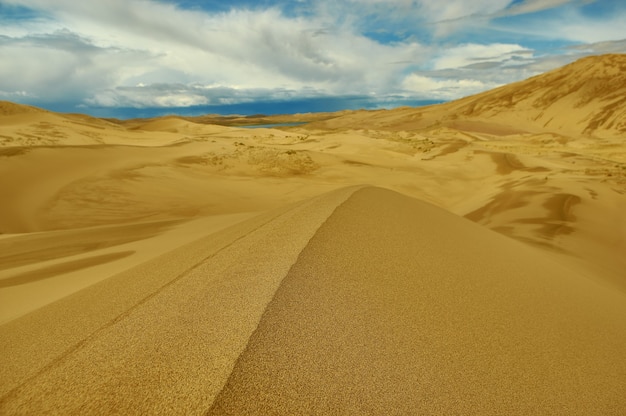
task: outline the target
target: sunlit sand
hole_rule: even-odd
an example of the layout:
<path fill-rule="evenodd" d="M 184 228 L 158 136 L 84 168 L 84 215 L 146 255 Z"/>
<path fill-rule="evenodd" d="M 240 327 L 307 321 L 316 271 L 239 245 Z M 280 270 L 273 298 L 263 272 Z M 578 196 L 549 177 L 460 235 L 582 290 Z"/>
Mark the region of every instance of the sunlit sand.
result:
<path fill-rule="evenodd" d="M 244 119 L 209 117 L 119 121 L 55 113 L 2 101 L 0 107 L 0 414 L 553 414 L 618 415 L 626 413 L 626 134 L 626 55 L 590 57 L 544 75 L 450 103 L 421 108 L 266 117 L 263 122 L 309 122 L 295 127 L 246 129 Z"/>

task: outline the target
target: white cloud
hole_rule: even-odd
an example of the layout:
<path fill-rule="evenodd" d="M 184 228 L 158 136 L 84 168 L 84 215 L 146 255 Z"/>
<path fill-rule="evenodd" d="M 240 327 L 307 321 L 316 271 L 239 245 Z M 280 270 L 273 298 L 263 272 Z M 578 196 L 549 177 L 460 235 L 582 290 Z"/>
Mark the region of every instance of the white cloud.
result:
<path fill-rule="evenodd" d="M 192 88 L 176 85 L 162 85 L 160 89 L 156 86 L 116 88 L 118 89 L 98 92 L 92 97 L 84 101 L 88 104 L 97 107 L 133 107 L 137 108 L 150 107 L 158 108 L 169 107 L 184 107 L 211 104 L 210 99 L 203 95 L 195 93 Z"/>
<path fill-rule="evenodd" d="M 179 10 L 169 5 L 137 0 L 129 1 L 111 0 L 88 7 L 82 2 L 59 0 L 52 4 L 41 0 L 22 0 L 23 5 L 47 7 L 47 12 L 57 15 L 60 25 L 71 27 L 74 32 L 38 36 L 36 43 L 32 37 L 5 39 L 8 46 L 0 50 L 0 58 L 9 60 L 14 64 L 5 67 L 6 74 L 25 73 L 24 86 L 51 93 L 51 83 L 70 89 L 90 102 L 112 102 L 106 92 L 121 86 L 158 83 L 215 84 L 253 89 L 285 88 L 294 90 L 312 88 L 331 94 L 350 94 L 373 90 L 382 92 L 393 87 L 401 70 L 390 62 L 419 60 L 425 49 L 415 42 L 392 45 L 384 45 L 352 31 L 347 27 L 339 27 L 325 33 L 319 30 L 326 22 L 318 19 L 288 18 L 275 9 L 255 11 L 243 10 L 217 14 Z M 203 102 L 197 97 L 172 95 L 148 100 L 142 95 L 135 101 L 150 104 L 184 103 L 195 104 Z M 61 47 L 52 45 L 64 36 L 66 43 Z M 45 69 L 36 63 L 43 59 L 47 62 Z"/>
<path fill-rule="evenodd" d="M 589 18 L 576 13 L 571 13 L 566 18 L 554 25 L 553 36 L 572 41 L 587 43 L 594 43 L 622 39 L 626 39 L 626 10 L 615 14 L 608 18 L 599 19 Z"/>
<path fill-rule="evenodd" d="M 407 90 L 415 93 L 422 98 L 427 99 L 435 99 L 448 100 L 464 96 L 475 94 L 499 86 L 499 84 L 481 81 L 474 79 L 438 79 L 417 74 L 410 74 L 403 80 L 403 87 Z"/>
<path fill-rule="evenodd" d="M 441 52 L 438 57 L 434 59 L 433 67 L 437 70 L 447 68 L 457 68 L 483 61 L 500 62 L 507 60 L 514 56 L 525 56 L 529 51 L 525 48 L 516 44 L 504 44 L 498 43 L 485 45 L 469 43 L 449 48 Z"/>
<path fill-rule="evenodd" d="M 48 35 L 36 35 L 19 38 L 0 37 L 0 78 L 0 90 L 24 90 L 28 96 L 37 96 L 45 102 L 81 100 L 89 93 L 103 86 L 115 85 L 124 79 L 125 74 L 139 71 L 150 66 L 153 57 L 145 52 L 114 48 L 98 48 L 87 40 L 67 31 L 59 31 Z"/>
<path fill-rule="evenodd" d="M 452 20 L 477 15 L 488 15 L 502 10 L 510 4 L 513 0 L 474 0 L 470 2 L 465 0 L 419 0 L 420 10 L 427 13 L 432 18 L 437 21 Z"/>
<path fill-rule="evenodd" d="M 229 12 L 211 13 L 199 9 L 183 10 L 166 1 L 138 0 L 76 1 L 72 0 L 0 0 L 5 4 L 21 5 L 38 11 L 38 17 L 13 21 L 0 19 L 0 91 L 17 92 L 51 102 L 62 100 L 101 106 L 179 106 L 316 96 L 366 96 L 387 97 L 394 94 L 418 96 L 424 91 L 431 91 L 438 98 L 455 98 L 535 73 L 539 56 L 522 43 L 477 41 L 460 43 L 453 37 L 444 42 L 438 37 L 477 25 L 482 32 L 488 29 L 492 17 L 523 14 L 564 5 L 568 0 L 529 0 L 514 4 L 508 0 L 316 0 L 297 4 L 307 13 L 284 14 L 277 6 L 270 8 L 233 9 Z M 623 13 L 600 22 L 571 12 L 567 20 L 533 20 L 538 23 L 496 29 L 526 39 L 531 33 L 534 39 L 553 36 L 563 39 L 592 41 L 615 40 L 616 34 L 626 36 L 622 23 L 626 18 Z M 377 35 L 391 34 L 392 41 L 377 41 Z M 548 60 L 540 64 L 549 68 Z"/>
<path fill-rule="evenodd" d="M 137 108 L 148 107 L 181 107 L 199 105 L 221 105 L 238 104 L 259 101 L 271 102 L 299 98 L 317 98 L 326 96 L 324 92 L 313 89 L 294 90 L 279 88 L 264 89 L 260 88 L 245 88 L 229 86 L 194 84 L 190 85 L 178 84 L 153 84 L 122 87 L 118 87 L 97 93 L 94 97 L 86 100 L 87 104 L 100 107 L 133 107 Z"/>
<path fill-rule="evenodd" d="M 594 43 L 586 44 L 582 44 L 568 47 L 570 50 L 580 54 L 601 54 L 620 53 L 624 53 L 626 50 L 626 38 L 621 40 L 615 41 L 603 41 Z"/>
<path fill-rule="evenodd" d="M 506 15 L 510 16 L 529 13 L 533 13 L 557 7 L 571 3 L 581 3 L 581 0 L 524 0 L 526 1 L 512 5 L 500 13 L 502 15 Z M 591 3 L 596 0 L 583 0 L 582 3 Z"/>
<path fill-rule="evenodd" d="M 583 14 L 577 5 L 595 2 L 591 0 L 569 1 L 561 0 L 532 0 L 513 7 L 494 17 L 523 14 L 541 10 L 545 8 L 561 6 L 558 13 L 543 14 L 539 13 L 532 15 L 532 19 L 508 19 L 505 24 L 498 23 L 491 26 L 495 29 L 502 32 L 526 36 L 530 39 L 549 39 L 555 41 L 563 41 L 587 43 L 593 43 L 626 39 L 626 3 L 609 13 L 605 12 L 603 15 Z"/>

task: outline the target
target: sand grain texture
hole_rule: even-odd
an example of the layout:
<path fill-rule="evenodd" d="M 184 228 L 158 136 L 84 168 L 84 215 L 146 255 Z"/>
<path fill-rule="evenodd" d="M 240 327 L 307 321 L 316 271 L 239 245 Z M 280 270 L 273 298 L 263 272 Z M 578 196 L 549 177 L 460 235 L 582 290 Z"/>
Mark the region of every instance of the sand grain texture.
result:
<path fill-rule="evenodd" d="M 210 405 L 212 396 L 218 392 L 234 361 L 242 349 L 276 287 L 312 234 L 326 218 L 354 189 L 350 188 L 308 202 L 289 210 L 250 221 L 215 237 L 186 248 L 187 255 L 168 256 L 170 264 L 160 261 L 161 271 L 144 266 L 132 271 L 131 276 L 110 279 L 2 327 L 3 381 L 0 408 L 3 413 L 111 413 L 138 414 L 170 412 L 198 414 Z M 99 303 L 91 316 L 83 316 L 93 301 Z M 60 346 L 43 343 L 41 337 L 45 331 L 51 342 L 65 344 Z M 188 260 L 188 256 L 198 257 L 198 248 L 206 250 L 199 260 Z M 73 320 L 74 315 L 83 315 L 80 323 Z M 127 290 L 140 285 L 141 293 Z M 225 238 L 223 245 L 211 246 Z"/>
<path fill-rule="evenodd" d="M 626 407 L 623 396 L 626 368 L 622 353 L 626 347 L 626 297 L 550 260 L 538 252 L 430 205 L 381 188 L 347 188 L 222 232 L 225 244 L 191 267 L 171 257 L 169 268 L 143 278 L 144 283 L 169 277 L 148 297 L 119 293 L 137 280 L 110 279 L 2 327 L 6 361 L 24 356 L 19 367 L 2 364 L 15 375 L 0 401 L 3 413 L 167 413 L 208 414 L 413 414 L 417 413 L 444 414 L 622 414 Z M 69 318 L 105 292 L 118 291 L 118 313 L 112 316 L 113 304 L 100 303 L 101 312 L 90 318 L 92 331 Z M 61 347 L 45 344 L 33 345 L 33 330 L 45 331 L 51 328 L 81 336 Z M 208 251 L 207 242 L 194 245 Z M 145 267 L 131 271 L 137 276 Z M 18 351 L 28 345 L 28 353 Z"/>
<path fill-rule="evenodd" d="M 622 354 L 626 347 L 626 298 L 556 264 L 529 249 L 423 203 L 381 189 L 364 188 L 339 207 L 314 236 L 284 280 L 209 414 L 544 414 L 617 415 L 625 412 L 626 364 Z"/>
<path fill-rule="evenodd" d="M 120 121 L 54 112 L 0 101 L 0 414 L 537 414 L 626 415 L 626 255 L 626 149 L 625 134 L 626 55 L 587 57 L 557 70 L 450 103 L 419 108 L 250 117 L 236 116 L 169 117 Z M 311 122 L 293 127 L 246 129 L 244 125 L 283 122 Z"/>

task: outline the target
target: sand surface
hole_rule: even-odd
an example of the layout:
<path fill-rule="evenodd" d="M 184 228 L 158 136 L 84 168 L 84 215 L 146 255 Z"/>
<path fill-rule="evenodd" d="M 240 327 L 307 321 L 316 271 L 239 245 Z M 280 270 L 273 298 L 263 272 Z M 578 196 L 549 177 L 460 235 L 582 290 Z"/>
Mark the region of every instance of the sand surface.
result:
<path fill-rule="evenodd" d="M 214 116 L 122 121 L 56 113 L 0 101 L 0 414 L 541 414 L 624 415 L 626 383 L 626 127 L 624 54 L 586 59 L 547 74 L 455 102 L 423 108 L 277 116 L 254 119 Z M 257 122 L 311 122 L 297 127 L 248 129 L 236 126 Z"/>
<path fill-rule="evenodd" d="M 619 414 L 625 409 L 626 363 L 622 356 L 626 346 L 626 298 L 552 262 L 528 248 L 487 231 L 436 208 L 382 189 L 364 188 L 339 207 L 315 234 L 283 281 L 209 414 L 583 414 Z"/>
<path fill-rule="evenodd" d="M 3 358 L 0 408 L 9 413 L 18 413 L 23 410 L 36 413 L 99 413 L 147 414 L 175 409 L 177 413 L 196 414 L 207 408 L 230 372 L 234 361 L 243 349 L 260 316 L 282 279 L 312 235 L 333 210 L 355 190 L 348 188 L 288 209 L 257 217 L 120 275 L 108 279 L 1 327 Z M 85 305 L 93 305 L 86 314 Z M 41 339 L 42 332 L 46 333 L 45 341 Z"/>
<path fill-rule="evenodd" d="M 1 408 L 8 413 L 105 413 L 116 412 L 138 414 L 168 412 L 229 414 L 374 413 L 487 413 L 620 414 L 626 405 L 621 393 L 626 385 L 626 363 L 621 355 L 626 347 L 626 296 L 550 260 L 537 250 L 494 233 L 431 205 L 377 187 L 343 189 L 287 209 L 255 218 L 191 244 L 180 251 L 132 270 L 132 285 L 128 273 L 110 278 L 1 327 L 4 350 L 12 360 L 3 363 Z"/>

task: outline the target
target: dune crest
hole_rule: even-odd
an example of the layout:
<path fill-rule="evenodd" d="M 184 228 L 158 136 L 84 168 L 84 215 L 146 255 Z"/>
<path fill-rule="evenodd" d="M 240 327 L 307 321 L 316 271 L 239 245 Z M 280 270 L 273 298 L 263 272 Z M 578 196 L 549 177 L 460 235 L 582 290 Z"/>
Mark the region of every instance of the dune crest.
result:
<path fill-rule="evenodd" d="M 7 101 L 0 101 L 0 116 L 12 116 L 24 114 L 28 114 L 43 113 L 47 111 L 36 107 L 15 103 Z"/>
<path fill-rule="evenodd" d="M 421 108 L 404 108 L 395 110 L 374 112 L 362 126 L 368 128 L 413 130 L 430 128 L 434 126 L 446 126 L 462 130 L 484 132 L 502 135 L 521 133 L 558 132 L 573 137 L 619 138 L 626 134 L 626 55 L 621 54 L 586 57 L 558 69 L 518 82 L 448 103 Z M 338 128 L 355 127 L 358 117 L 348 115 L 315 124 L 319 128 Z"/>
<path fill-rule="evenodd" d="M 358 188 L 348 188 L 253 218 L 204 238 L 98 283 L 0 327 L 0 349 L 3 353 L 0 368 L 0 413 L 13 413 L 24 407 L 35 413 L 111 412 L 117 411 L 127 414 L 159 413 L 173 408 L 188 414 L 200 414 L 210 407 L 211 398 L 219 391 L 276 288 L 310 238 L 336 207 Z"/>
<path fill-rule="evenodd" d="M 101 119 L 79 114 L 61 114 L 0 101 L 0 414 L 158 414 L 293 414 L 320 413 L 371 414 L 546 414 L 625 415 L 626 365 L 626 229 L 625 54 L 586 58 L 549 73 L 454 102 L 422 108 L 272 116 L 204 116 L 127 120 Z M 309 122 L 301 125 L 242 128 L 253 123 Z"/>
<path fill-rule="evenodd" d="M 368 187 L 345 189 L 225 231 L 222 248 L 190 267 L 160 272 L 165 285 L 146 298 L 125 295 L 127 305 L 110 319 L 96 314 L 90 318 L 93 330 L 79 329 L 84 334 L 63 346 L 32 343 L 33 328 L 46 324 L 50 335 L 77 325 L 63 316 L 83 307 L 91 297 L 129 285 L 128 281 L 109 280 L 1 328 L 3 340 L 12 339 L 3 366 L 5 383 L 0 408 L 9 414 L 26 405 L 36 413 L 115 410 L 130 414 L 148 414 L 174 408 L 186 413 L 237 414 L 324 412 L 379 413 L 392 408 L 399 412 L 488 413 L 526 414 L 539 409 L 557 409 L 561 413 L 618 414 L 626 408 L 622 393 L 626 368 L 620 353 L 626 348 L 626 297 L 558 265 L 540 253 L 433 206 L 386 190 Z M 188 247 L 193 251 L 212 243 L 207 240 Z M 145 276 L 144 285 L 156 278 Z"/>
<path fill-rule="evenodd" d="M 558 414 L 618 414 L 626 408 L 626 402 L 620 392 L 625 384 L 624 371 L 626 364 L 619 353 L 626 347 L 626 305 L 623 296 L 606 289 L 528 249 L 430 205 L 382 189 L 364 188 L 354 193 L 321 227 L 300 255 L 265 312 L 263 318 L 209 414 L 383 414 L 526 414 L 549 411 Z M 612 340 L 606 344 L 597 344 L 597 338 Z"/>

